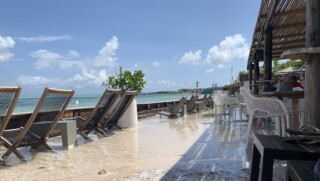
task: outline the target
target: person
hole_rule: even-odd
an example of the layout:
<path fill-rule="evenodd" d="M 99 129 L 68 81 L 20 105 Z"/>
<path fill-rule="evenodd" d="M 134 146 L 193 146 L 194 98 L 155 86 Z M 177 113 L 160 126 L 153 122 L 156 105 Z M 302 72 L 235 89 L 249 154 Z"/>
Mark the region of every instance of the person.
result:
<path fill-rule="evenodd" d="M 302 87 L 301 83 L 298 82 L 298 80 L 297 76 L 293 75 L 290 77 L 290 78 L 292 86 L 292 88 L 296 88 L 299 87 L 303 89 L 303 85 Z"/>
<path fill-rule="evenodd" d="M 302 87 L 304 88 L 305 80 L 303 71 L 300 75 L 300 82 Z"/>
<path fill-rule="evenodd" d="M 288 74 L 284 74 L 283 76 L 282 74 L 281 80 L 278 81 L 277 87 L 276 91 L 291 91 L 292 89 L 292 85 L 290 81 L 289 82 L 289 78 Z"/>

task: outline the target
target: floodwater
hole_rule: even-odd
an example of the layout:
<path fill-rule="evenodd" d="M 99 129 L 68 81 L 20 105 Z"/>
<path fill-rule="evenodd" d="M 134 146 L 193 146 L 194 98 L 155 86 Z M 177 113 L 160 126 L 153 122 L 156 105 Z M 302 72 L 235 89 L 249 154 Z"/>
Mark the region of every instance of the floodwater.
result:
<path fill-rule="evenodd" d="M 99 137 L 94 134 L 90 135 L 91 141 L 86 141 L 80 135 L 75 147 L 69 150 L 63 150 L 60 137 L 49 138 L 49 143 L 57 152 L 48 152 L 32 151 L 28 148 L 22 148 L 20 149 L 27 158 L 27 162 L 21 162 L 13 153 L 8 160 L 6 166 L 0 166 L 0 175 L 1 181 L 10 180 L 28 180 L 32 181 L 41 180 L 170 180 L 248 180 L 250 171 L 249 167 L 250 149 L 247 151 L 244 138 L 247 126 L 245 123 L 219 122 L 214 116 L 212 110 L 207 110 L 200 113 L 190 114 L 181 118 L 173 119 L 161 118 L 157 116 L 141 119 L 137 127 L 124 130 L 115 130 L 112 135 L 105 137 Z M 274 170 L 278 178 L 283 177 L 278 170 Z M 0 153 L 2 155 L 5 149 L 1 146 Z"/>

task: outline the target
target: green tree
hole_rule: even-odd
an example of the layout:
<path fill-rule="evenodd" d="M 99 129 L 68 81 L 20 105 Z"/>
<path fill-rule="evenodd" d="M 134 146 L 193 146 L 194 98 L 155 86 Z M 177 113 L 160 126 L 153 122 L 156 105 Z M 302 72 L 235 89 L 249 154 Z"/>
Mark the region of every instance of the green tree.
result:
<path fill-rule="evenodd" d="M 134 90 L 138 92 L 139 93 L 141 93 L 142 89 L 146 83 L 146 82 L 144 79 L 145 74 L 140 70 L 135 70 L 133 73 L 127 70 L 123 71 L 123 69 L 120 65 L 119 69 L 119 73 L 116 72 L 116 75 L 109 76 L 108 78 L 108 82 L 102 84 L 104 85 L 114 89 L 120 89 L 122 92 L 123 93 L 127 90 Z"/>
<path fill-rule="evenodd" d="M 281 62 L 278 60 L 274 60 L 273 63 L 274 66 L 272 70 L 274 72 L 278 72 L 276 71 L 282 70 L 289 67 L 303 67 L 304 65 L 304 63 L 302 62 L 298 62 L 292 61 L 290 60 L 283 63 L 279 63 Z"/>

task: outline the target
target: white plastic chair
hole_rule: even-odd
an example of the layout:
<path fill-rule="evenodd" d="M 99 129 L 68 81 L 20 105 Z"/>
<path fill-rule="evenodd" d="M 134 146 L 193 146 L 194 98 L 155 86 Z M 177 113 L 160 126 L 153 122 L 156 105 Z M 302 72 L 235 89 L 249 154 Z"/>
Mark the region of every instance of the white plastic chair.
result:
<path fill-rule="evenodd" d="M 234 121 L 236 118 L 236 108 L 240 107 L 240 103 L 238 99 L 236 98 L 238 97 L 232 97 L 227 94 L 226 94 L 222 96 L 222 113 L 226 112 L 227 107 L 229 109 L 230 117 L 231 119 L 231 114 L 234 113 Z"/>
<path fill-rule="evenodd" d="M 213 97 L 214 107 L 215 115 L 220 115 L 221 113 L 222 107 L 222 103 L 223 95 L 221 91 L 215 91 Z"/>
<path fill-rule="evenodd" d="M 236 113 L 235 109 L 239 107 L 240 107 L 240 103 L 236 97 L 232 97 L 227 94 L 226 92 L 220 91 L 216 91 L 213 98 L 214 99 L 214 103 L 215 113 L 216 115 L 220 115 L 225 113 L 228 108 L 230 117 L 229 117 L 230 119 L 232 115 L 234 112 L 234 118 L 236 118 Z M 222 121 L 222 119 L 219 120 Z"/>
<path fill-rule="evenodd" d="M 236 96 L 239 102 L 240 106 L 240 120 L 242 123 L 242 116 L 243 114 L 248 117 L 249 113 L 248 115 L 248 110 L 247 110 L 245 102 L 242 94 L 238 93 L 237 95 L 236 93 Z"/>
<path fill-rule="evenodd" d="M 289 122 L 289 114 L 287 109 L 282 101 L 278 99 L 273 98 L 269 98 L 255 97 L 248 92 L 244 87 L 240 87 L 240 91 L 243 96 L 247 109 L 249 116 L 249 120 L 246 140 L 248 145 L 248 143 L 249 139 L 253 121 L 253 118 L 258 118 L 258 117 L 262 118 L 275 117 L 280 117 L 284 116 L 285 117 L 287 122 Z M 282 121 L 276 121 L 276 125 L 277 123 L 281 129 L 278 131 L 280 131 L 279 135 L 285 136 L 286 123 L 283 119 L 279 119 Z"/>

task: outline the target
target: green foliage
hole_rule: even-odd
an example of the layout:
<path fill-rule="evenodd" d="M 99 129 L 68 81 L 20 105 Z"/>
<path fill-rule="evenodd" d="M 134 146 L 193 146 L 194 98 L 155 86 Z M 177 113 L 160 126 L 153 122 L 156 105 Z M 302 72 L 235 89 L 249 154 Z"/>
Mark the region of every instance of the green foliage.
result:
<path fill-rule="evenodd" d="M 282 63 L 279 62 L 279 60 L 274 60 L 273 62 L 274 66 L 272 70 L 274 72 L 278 72 L 276 71 L 282 70 L 289 67 L 303 67 L 304 65 L 304 63 L 302 62 L 295 62 L 290 60 L 286 62 Z"/>
<path fill-rule="evenodd" d="M 123 92 L 122 93 L 126 91 L 127 90 L 134 90 L 138 92 L 139 93 L 141 93 L 142 89 L 146 83 L 146 82 L 144 79 L 145 74 L 140 70 L 135 70 L 133 73 L 127 70 L 123 71 L 121 65 L 119 68 L 119 73 L 108 77 L 108 82 L 102 84 L 114 89 L 119 89 Z"/>
<path fill-rule="evenodd" d="M 239 71 L 239 73 L 237 79 L 238 80 L 241 82 L 242 82 L 248 79 L 248 71 Z"/>

